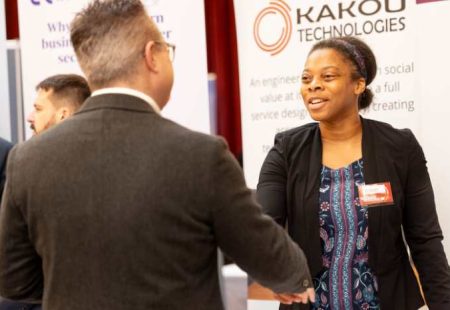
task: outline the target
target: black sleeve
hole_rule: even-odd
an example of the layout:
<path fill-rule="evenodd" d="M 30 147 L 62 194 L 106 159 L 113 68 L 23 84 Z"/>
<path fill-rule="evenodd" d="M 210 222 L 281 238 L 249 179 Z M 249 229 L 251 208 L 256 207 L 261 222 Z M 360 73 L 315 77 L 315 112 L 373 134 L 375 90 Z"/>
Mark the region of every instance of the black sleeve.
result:
<path fill-rule="evenodd" d="M 417 268 L 427 303 L 430 309 L 450 309 L 450 270 L 442 244 L 443 235 L 440 227 L 436 210 L 433 191 L 426 164 L 426 160 L 422 149 L 418 142 L 412 133 L 411 134 L 407 183 L 405 191 L 405 195 L 406 199 L 403 225 L 406 239 L 411 251 L 412 258 Z"/>
<path fill-rule="evenodd" d="M 263 214 L 261 208 L 253 199 L 250 191 L 246 186 L 241 169 L 223 143 L 222 141 L 217 149 L 217 162 L 212 173 L 214 188 L 211 202 L 214 206 L 213 213 L 214 228 L 219 247 L 253 278 L 260 283 L 276 292 L 290 293 L 303 291 L 312 284 L 306 258 L 302 250 L 291 240 L 282 227 L 278 225 L 269 217 Z"/>
<path fill-rule="evenodd" d="M 272 217 L 277 223 L 283 227 L 285 227 L 287 215 L 286 208 L 286 193 L 287 171 L 285 160 L 283 156 L 283 142 L 279 135 L 275 139 L 275 145 L 269 152 L 262 166 L 257 187 L 257 200 L 262 206 L 264 214 L 265 213 Z"/>

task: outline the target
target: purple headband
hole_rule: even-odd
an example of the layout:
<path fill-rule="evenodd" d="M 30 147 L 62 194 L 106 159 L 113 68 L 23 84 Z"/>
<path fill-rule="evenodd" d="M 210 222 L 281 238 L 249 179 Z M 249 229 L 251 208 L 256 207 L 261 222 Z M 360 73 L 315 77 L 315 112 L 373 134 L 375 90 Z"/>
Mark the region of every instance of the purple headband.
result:
<path fill-rule="evenodd" d="M 345 49 L 347 51 L 352 55 L 357 64 L 359 70 L 362 75 L 366 80 L 367 78 L 367 73 L 365 64 L 364 59 L 361 54 L 354 45 L 344 40 L 338 38 L 337 41 L 342 44 L 342 45 Z"/>

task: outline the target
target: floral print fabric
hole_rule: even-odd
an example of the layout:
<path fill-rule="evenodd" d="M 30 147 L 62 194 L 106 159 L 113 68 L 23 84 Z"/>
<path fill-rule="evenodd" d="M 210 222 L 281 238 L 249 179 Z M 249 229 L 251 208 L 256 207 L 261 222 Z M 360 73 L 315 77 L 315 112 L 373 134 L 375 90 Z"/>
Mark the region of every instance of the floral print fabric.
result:
<path fill-rule="evenodd" d="M 322 247 L 323 270 L 314 278 L 314 285 L 316 293 L 316 302 L 310 308 L 320 310 L 330 309 L 337 310 L 362 309 L 379 309 L 379 301 L 377 297 L 377 282 L 368 264 L 368 212 L 366 208 L 362 208 L 359 203 L 357 186 L 364 183 L 363 162 L 362 158 L 345 167 L 338 169 L 332 169 L 322 166 L 319 205 L 320 236 Z"/>

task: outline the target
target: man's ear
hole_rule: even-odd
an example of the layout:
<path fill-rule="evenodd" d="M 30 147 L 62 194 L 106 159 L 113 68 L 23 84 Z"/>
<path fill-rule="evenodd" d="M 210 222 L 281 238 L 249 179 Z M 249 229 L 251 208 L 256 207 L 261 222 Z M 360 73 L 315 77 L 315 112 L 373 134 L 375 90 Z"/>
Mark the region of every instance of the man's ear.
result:
<path fill-rule="evenodd" d="M 157 71 L 157 62 L 154 54 L 154 50 L 153 48 L 155 44 L 155 42 L 153 41 L 148 41 L 145 46 L 144 53 L 144 57 L 145 63 L 148 69 L 155 72 Z"/>
<path fill-rule="evenodd" d="M 69 117 L 73 114 L 71 109 L 68 107 L 64 106 L 60 108 L 59 108 L 57 112 L 56 113 L 56 120 L 58 123 L 62 121 L 63 121 Z"/>
<path fill-rule="evenodd" d="M 356 84 L 354 90 L 355 95 L 359 95 L 363 93 L 366 88 L 366 82 L 364 78 L 359 78 L 356 82 Z"/>

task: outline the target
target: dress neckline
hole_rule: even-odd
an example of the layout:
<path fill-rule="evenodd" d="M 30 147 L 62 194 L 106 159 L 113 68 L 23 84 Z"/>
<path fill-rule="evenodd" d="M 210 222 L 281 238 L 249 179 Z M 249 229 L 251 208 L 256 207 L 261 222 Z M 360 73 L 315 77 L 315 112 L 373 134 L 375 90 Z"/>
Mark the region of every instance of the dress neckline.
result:
<path fill-rule="evenodd" d="M 347 169 L 353 165 L 359 163 L 364 158 L 360 158 L 344 166 L 338 168 L 334 168 L 334 169 L 327 166 L 323 164 L 322 165 L 323 168 L 330 171 L 338 171 Z"/>

